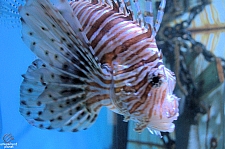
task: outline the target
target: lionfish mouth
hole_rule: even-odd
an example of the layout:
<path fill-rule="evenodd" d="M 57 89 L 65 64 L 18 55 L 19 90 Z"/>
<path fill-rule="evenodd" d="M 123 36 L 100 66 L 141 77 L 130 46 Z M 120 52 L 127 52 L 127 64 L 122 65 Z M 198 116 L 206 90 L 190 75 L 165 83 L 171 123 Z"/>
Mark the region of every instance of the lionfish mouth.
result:
<path fill-rule="evenodd" d="M 160 131 L 163 132 L 173 132 L 175 128 L 175 124 L 174 126 L 173 122 L 175 119 L 176 121 L 179 115 L 178 103 L 179 99 L 179 98 L 173 95 L 167 95 L 166 100 L 165 98 L 166 103 L 165 101 L 161 106 L 161 108 L 162 110 L 160 115 L 154 117 L 152 121 L 150 121 L 147 127 L 148 129 L 151 133 L 160 135 Z"/>

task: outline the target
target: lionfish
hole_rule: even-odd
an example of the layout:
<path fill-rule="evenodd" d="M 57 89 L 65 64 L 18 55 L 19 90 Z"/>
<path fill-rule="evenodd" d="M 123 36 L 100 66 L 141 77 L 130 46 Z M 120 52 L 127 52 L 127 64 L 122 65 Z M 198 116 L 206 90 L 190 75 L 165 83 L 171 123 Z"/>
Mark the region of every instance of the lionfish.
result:
<path fill-rule="evenodd" d="M 117 1 L 78 0 L 74 1 L 58 0 L 51 2 L 48 0 L 27 0 L 25 5 L 19 8 L 22 25 L 22 38 L 26 45 L 36 54 L 39 59 L 35 60 L 28 68 L 27 72 L 23 76 L 24 79 L 21 85 L 21 93 L 20 112 L 26 118 L 28 122 L 32 122 L 34 126 L 45 129 L 55 129 L 61 131 L 70 131 L 75 132 L 86 129 L 92 125 L 95 121 L 101 108 L 105 106 L 116 113 L 124 116 L 124 121 L 133 120 L 136 124 L 135 131 L 140 132 L 146 128 L 151 132 L 158 134 L 161 132 L 172 132 L 175 126 L 172 122 L 178 118 L 178 99 L 173 93 L 175 85 L 175 74 L 165 67 L 163 63 L 161 51 L 157 47 L 155 38 L 163 17 L 166 0 L 161 0 L 156 20 L 154 24 L 152 0 L 145 0 L 146 9 L 143 14 L 138 1 L 119 0 Z"/>

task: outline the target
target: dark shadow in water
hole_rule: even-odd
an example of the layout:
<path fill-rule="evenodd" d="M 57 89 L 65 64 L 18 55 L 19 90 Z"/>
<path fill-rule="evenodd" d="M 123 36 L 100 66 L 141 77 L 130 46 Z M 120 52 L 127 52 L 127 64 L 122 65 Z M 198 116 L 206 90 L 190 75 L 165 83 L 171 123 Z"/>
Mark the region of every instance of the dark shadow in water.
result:
<path fill-rule="evenodd" d="M 113 142 L 112 142 L 113 144 L 111 149 L 126 149 L 127 144 L 128 130 L 128 123 L 123 121 L 124 117 L 120 115 L 116 115 L 116 122 L 118 122 L 114 125 L 113 132 Z"/>

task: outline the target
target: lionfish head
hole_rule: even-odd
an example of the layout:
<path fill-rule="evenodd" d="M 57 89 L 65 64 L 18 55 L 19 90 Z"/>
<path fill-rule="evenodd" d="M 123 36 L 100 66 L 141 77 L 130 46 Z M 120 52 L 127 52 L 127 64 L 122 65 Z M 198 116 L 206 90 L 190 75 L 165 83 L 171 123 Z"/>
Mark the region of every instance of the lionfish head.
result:
<path fill-rule="evenodd" d="M 171 132 L 174 130 L 175 126 L 172 122 L 177 119 L 179 115 L 178 104 L 179 98 L 178 98 L 174 95 L 173 94 L 173 89 L 174 91 L 176 81 L 174 73 L 169 70 L 162 65 L 162 67 L 160 67 L 153 73 L 149 74 L 148 79 L 151 89 L 150 89 L 147 97 L 147 101 L 149 105 L 149 107 L 145 114 L 147 114 L 148 118 L 148 122 L 147 127 L 151 133 L 152 132 L 159 133 L 159 131 L 166 132 Z"/>

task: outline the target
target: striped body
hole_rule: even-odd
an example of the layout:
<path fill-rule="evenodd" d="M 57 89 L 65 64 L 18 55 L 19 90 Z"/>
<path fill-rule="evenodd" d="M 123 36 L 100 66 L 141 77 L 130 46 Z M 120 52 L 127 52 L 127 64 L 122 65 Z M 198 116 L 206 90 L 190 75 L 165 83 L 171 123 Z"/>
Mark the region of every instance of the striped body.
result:
<path fill-rule="evenodd" d="M 95 120 L 102 106 L 106 106 L 113 111 L 124 116 L 126 121 L 130 119 L 137 123 L 135 130 L 139 132 L 146 127 L 159 134 L 159 131 L 173 131 L 174 127 L 173 121 L 178 117 L 178 102 L 177 97 L 172 94 L 175 86 L 175 78 L 172 72 L 163 66 L 162 55 L 158 49 L 152 31 L 155 35 L 157 31 L 150 28 L 146 29 L 138 25 L 122 12 L 118 13 L 119 8 L 113 3 L 113 7 L 107 4 L 101 4 L 97 2 L 80 1 L 72 2 L 68 5 L 65 1 L 59 3 L 55 9 L 48 1 L 44 2 L 40 0 L 34 1 L 30 0 L 20 12 L 22 17 L 24 41 L 29 45 L 31 49 L 42 61 L 36 61 L 30 66 L 21 86 L 21 106 L 20 111 L 28 120 L 34 121 L 35 126 L 49 129 L 60 128 L 60 131 L 76 131 L 88 128 Z M 33 87 L 36 83 L 31 78 L 36 78 L 41 84 L 36 92 L 37 87 Z M 31 20 L 39 20 L 35 25 Z M 40 17 L 37 15 L 41 8 Z M 39 107 L 32 106 L 37 104 Z"/>
<path fill-rule="evenodd" d="M 110 7 L 106 5 L 96 4 L 92 4 L 86 1 L 80 1 L 76 2 L 71 2 L 71 6 L 74 14 L 78 18 L 89 41 L 95 53 L 95 55 L 99 60 L 102 65 L 106 64 L 108 68 L 110 68 L 113 73 L 111 84 L 113 84 L 113 88 L 111 91 L 110 96 L 113 105 L 107 105 L 110 109 L 127 117 L 135 117 L 134 119 L 141 117 L 149 117 L 148 122 L 158 110 L 153 108 L 156 105 L 160 105 L 163 101 L 165 97 L 159 97 L 166 95 L 166 88 L 160 89 L 154 88 L 153 84 L 149 83 L 149 75 L 157 69 L 161 67 L 164 67 L 162 61 L 162 55 L 158 49 L 154 39 L 151 39 L 151 32 L 149 32 L 140 27 L 127 17 L 122 14 L 117 13 Z M 172 110 L 171 115 L 178 113 Z M 152 89 L 154 94 L 150 96 Z M 160 116 L 161 120 L 163 116 L 161 112 Z"/>

